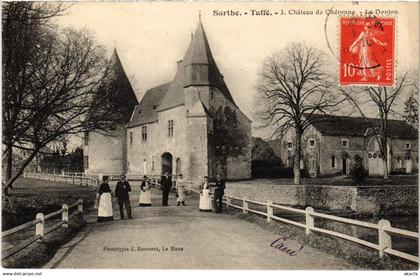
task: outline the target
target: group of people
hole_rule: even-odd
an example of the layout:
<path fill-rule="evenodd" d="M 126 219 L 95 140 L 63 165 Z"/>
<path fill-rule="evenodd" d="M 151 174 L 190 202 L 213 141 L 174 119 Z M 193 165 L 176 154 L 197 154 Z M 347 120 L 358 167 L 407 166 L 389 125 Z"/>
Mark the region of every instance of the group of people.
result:
<path fill-rule="evenodd" d="M 222 199 L 224 194 L 225 182 L 218 173 L 217 175 L 215 184 L 210 184 L 207 176 L 204 177 L 204 182 L 200 187 L 200 194 L 199 211 L 212 211 L 212 206 L 214 206 L 216 213 L 222 212 Z M 95 205 L 98 210 L 97 222 L 101 222 L 113 220 L 112 199 L 113 193 L 109 185 L 109 177 L 105 175 L 102 178 L 102 183 L 100 184 Z M 120 214 L 120 218 L 124 220 L 124 207 L 125 207 L 128 219 L 132 219 L 131 208 L 129 194 L 132 190 L 130 185 L 125 175 L 121 175 L 119 180 L 116 185 L 115 190 L 115 196 L 118 200 Z M 151 199 L 150 192 L 151 184 L 147 176 L 144 176 L 140 187 L 139 206 L 151 206 Z M 162 193 L 162 206 L 168 206 L 169 195 L 172 187 L 172 180 L 168 172 L 165 172 L 160 181 Z M 176 188 L 177 194 L 177 206 L 186 206 L 185 185 L 181 174 L 178 175 Z M 211 190 L 214 186 L 214 190 L 213 203 L 211 197 Z"/>

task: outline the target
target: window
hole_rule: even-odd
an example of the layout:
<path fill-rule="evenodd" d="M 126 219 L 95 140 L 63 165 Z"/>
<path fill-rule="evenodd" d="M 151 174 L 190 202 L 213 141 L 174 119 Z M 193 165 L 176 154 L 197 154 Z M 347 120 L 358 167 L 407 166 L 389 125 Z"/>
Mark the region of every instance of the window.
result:
<path fill-rule="evenodd" d="M 335 156 L 333 156 L 335 155 L 331 156 L 331 167 L 334 168 L 335 168 Z"/>
<path fill-rule="evenodd" d="M 405 143 L 405 148 L 406 150 L 411 149 L 411 143 Z"/>
<path fill-rule="evenodd" d="M 133 142 L 133 132 L 130 132 L 130 143 L 129 141 L 130 145 L 131 146 Z"/>
<path fill-rule="evenodd" d="M 214 98 L 214 92 L 212 89 L 210 92 L 210 100 L 213 100 Z"/>
<path fill-rule="evenodd" d="M 144 158 L 143 161 L 143 174 L 147 174 L 147 165 L 146 158 Z"/>
<path fill-rule="evenodd" d="M 155 161 L 155 159 L 153 155 L 152 157 L 152 162 L 151 167 L 151 171 L 154 171 Z"/>
<path fill-rule="evenodd" d="M 349 140 L 347 139 L 342 139 L 341 142 L 342 147 L 348 148 Z"/>
<path fill-rule="evenodd" d="M 89 169 L 89 157 L 85 155 L 84 157 L 83 164 L 84 162 L 84 167 L 85 169 Z"/>
<path fill-rule="evenodd" d="M 84 145 L 88 145 L 89 143 L 89 132 L 87 131 L 85 132 L 84 133 Z"/>
<path fill-rule="evenodd" d="M 173 137 L 174 128 L 174 124 L 173 120 L 169 120 L 168 123 L 168 137 Z"/>
<path fill-rule="evenodd" d="M 315 139 L 309 139 L 309 147 L 314 147 L 315 145 Z"/>
<path fill-rule="evenodd" d="M 293 145 L 293 143 L 292 142 L 288 142 L 287 144 L 287 148 L 290 149 L 292 149 Z"/>
<path fill-rule="evenodd" d="M 142 134 L 141 132 L 142 136 L 142 141 L 147 141 L 147 126 L 142 126 Z"/>

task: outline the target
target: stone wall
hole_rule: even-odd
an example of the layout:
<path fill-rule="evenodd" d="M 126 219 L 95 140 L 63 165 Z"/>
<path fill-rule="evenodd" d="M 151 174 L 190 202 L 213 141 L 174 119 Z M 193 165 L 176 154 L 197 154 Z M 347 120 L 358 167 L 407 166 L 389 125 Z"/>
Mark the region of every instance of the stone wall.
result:
<path fill-rule="evenodd" d="M 172 155 L 172 173 L 176 174 L 176 161 L 178 158 L 181 165 L 181 173 L 185 173 L 185 167 L 187 163 L 186 142 L 187 144 L 186 129 L 186 125 L 185 106 L 178 106 L 158 113 L 158 122 L 147 124 L 147 140 L 142 142 L 141 131 L 141 126 L 127 129 L 127 138 L 128 150 L 127 154 L 128 164 L 130 174 L 162 174 L 161 167 L 162 154 L 169 153 Z M 173 126 L 174 128 L 172 137 L 168 137 L 168 120 L 173 120 Z M 130 132 L 133 133 L 132 143 L 130 145 Z"/>
<path fill-rule="evenodd" d="M 325 210 L 332 211 L 336 213 L 354 213 L 360 215 L 402 215 L 417 214 L 418 206 L 418 185 L 390 186 L 374 186 L 370 187 L 344 186 L 301 185 L 275 185 L 275 180 L 258 180 L 260 181 L 228 183 L 225 191 L 225 195 L 264 202 L 270 200 L 275 203 L 303 208 L 310 206 L 317 210 Z"/>

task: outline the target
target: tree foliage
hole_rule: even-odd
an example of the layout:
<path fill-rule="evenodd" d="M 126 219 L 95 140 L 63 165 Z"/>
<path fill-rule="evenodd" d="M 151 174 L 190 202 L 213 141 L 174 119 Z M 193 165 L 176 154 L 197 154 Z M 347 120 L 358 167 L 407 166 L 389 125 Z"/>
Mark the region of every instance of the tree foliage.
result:
<path fill-rule="evenodd" d="M 418 123 L 419 125 L 418 116 L 419 116 L 418 109 L 418 90 L 417 88 L 416 94 L 412 93 L 405 102 L 404 105 L 404 114 L 403 116 L 409 125 L 418 130 Z"/>

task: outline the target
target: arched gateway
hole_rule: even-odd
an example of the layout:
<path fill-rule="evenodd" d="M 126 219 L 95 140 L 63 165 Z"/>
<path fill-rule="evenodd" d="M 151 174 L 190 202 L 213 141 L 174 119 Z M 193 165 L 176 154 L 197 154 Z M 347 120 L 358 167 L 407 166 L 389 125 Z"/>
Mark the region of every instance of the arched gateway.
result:
<path fill-rule="evenodd" d="M 161 159 L 162 172 L 160 173 L 165 174 L 163 173 L 167 172 L 170 174 L 172 174 L 172 164 L 173 158 L 171 153 L 167 152 L 166 152 L 162 154 Z"/>

